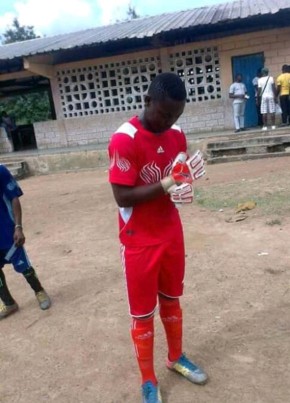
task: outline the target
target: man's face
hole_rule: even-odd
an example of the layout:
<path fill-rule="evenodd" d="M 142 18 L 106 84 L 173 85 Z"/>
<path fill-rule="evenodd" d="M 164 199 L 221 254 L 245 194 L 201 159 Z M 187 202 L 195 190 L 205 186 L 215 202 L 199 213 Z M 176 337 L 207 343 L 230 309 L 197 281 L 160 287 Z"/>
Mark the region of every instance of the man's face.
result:
<path fill-rule="evenodd" d="M 158 101 L 156 100 L 152 100 L 149 95 L 145 99 L 145 108 L 144 117 L 146 124 L 147 128 L 154 133 L 161 133 L 169 129 L 178 119 L 182 114 L 184 110 L 185 105 L 185 101 L 177 101 L 172 99 L 168 97 Z"/>
<path fill-rule="evenodd" d="M 239 82 L 243 81 L 242 80 L 242 76 L 241 75 L 237 75 L 236 77 L 236 81 Z"/>

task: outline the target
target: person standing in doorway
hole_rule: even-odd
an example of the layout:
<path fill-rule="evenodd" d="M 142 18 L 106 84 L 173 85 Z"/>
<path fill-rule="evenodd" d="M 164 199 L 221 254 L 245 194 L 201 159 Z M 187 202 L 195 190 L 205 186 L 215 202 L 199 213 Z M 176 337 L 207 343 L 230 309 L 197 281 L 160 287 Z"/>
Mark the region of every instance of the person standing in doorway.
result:
<path fill-rule="evenodd" d="M 8 115 L 6 111 L 2 111 L 1 116 L 1 126 L 4 127 L 7 134 L 7 137 L 11 145 L 12 151 L 14 151 L 14 141 L 18 135 L 19 131 L 19 129 L 15 123 L 14 119 L 10 116 Z"/>
<path fill-rule="evenodd" d="M 245 111 L 246 99 L 248 99 L 246 86 L 242 81 L 242 74 L 236 74 L 234 83 L 230 87 L 229 92 L 229 96 L 233 101 L 233 109 L 235 129 L 235 134 L 245 130 L 244 125 L 244 115 Z"/>
<path fill-rule="evenodd" d="M 257 71 L 256 76 L 252 81 L 255 91 L 255 96 L 256 108 L 258 120 L 258 126 L 262 127 L 263 125 L 263 120 L 261 112 L 261 97 L 259 96 L 258 83 L 259 77 L 260 79 L 262 75 L 261 72 L 262 68 L 259 68 Z"/>
<path fill-rule="evenodd" d="M 261 97 L 261 113 L 263 117 L 263 126 L 262 130 L 267 132 L 268 128 L 268 123 L 270 123 L 272 131 L 276 129 L 275 122 L 275 114 L 277 98 L 276 97 L 276 90 L 274 80 L 272 76 L 269 76 L 269 69 L 265 67 L 262 70 L 262 77 L 258 79 L 258 84 L 259 94 Z M 269 114 L 269 119 L 267 118 Z"/>
<path fill-rule="evenodd" d="M 286 125 L 290 124 L 290 97 L 289 99 L 290 93 L 290 77 L 289 66 L 285 64 L 285 65 L 282 66 L 282 74 L 279 75 L 276 81 L 277 87 L 277 97 L 279 97 L 280 104 L 282 111 L 282 126 L 286 126 Z"/>

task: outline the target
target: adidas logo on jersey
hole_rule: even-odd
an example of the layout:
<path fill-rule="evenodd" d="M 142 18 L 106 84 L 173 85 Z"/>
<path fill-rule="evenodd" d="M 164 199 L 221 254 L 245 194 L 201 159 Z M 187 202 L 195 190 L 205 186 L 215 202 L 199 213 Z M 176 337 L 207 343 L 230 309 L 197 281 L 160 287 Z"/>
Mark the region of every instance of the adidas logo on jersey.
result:
<path fill-rule="evenodd" d="M 164 153 L 164 150 L 161 145 L 157 150 L 157 153 Z"/>

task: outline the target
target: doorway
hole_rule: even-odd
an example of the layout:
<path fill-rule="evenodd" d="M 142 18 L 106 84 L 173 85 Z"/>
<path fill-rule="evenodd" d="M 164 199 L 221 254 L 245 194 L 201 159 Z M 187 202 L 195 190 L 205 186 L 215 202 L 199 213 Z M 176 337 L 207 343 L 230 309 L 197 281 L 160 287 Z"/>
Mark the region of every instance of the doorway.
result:
<path fill-rule="evenodd" d="M 248 95 L 251 97 L 246 101 L 245 118 L 245 128 L 256 127 L 258 123 L 258 119 L 256 107 L 255 94 L 255 90 L 252 81 L 256 74 L 258 69 L 264 67 L 264 55 L 265 54 L 261 53 L 239 56 L 232 57 L 232 64 L 233 82 L 236 74 L 241 74 L 243 78 L 243 82 L 246 86 Z"/>

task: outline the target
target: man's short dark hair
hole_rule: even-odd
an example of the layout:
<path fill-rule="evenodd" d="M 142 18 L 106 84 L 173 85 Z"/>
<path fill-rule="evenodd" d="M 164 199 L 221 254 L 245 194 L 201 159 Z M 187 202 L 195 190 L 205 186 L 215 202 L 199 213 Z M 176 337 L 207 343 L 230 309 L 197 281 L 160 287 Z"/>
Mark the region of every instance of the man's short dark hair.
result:
<path fill-rule="evenodd" d="M 176 101 L 186 101 L 187 95 L 184 83 L 179 76 L 173 73 L 167 73 L 162 73 L 156 76 L 152 81 L 149 87 L 148 94 L 152 100 L 159 101 L 165 98 L 169 98 Z"/>
<path fill-rule="evenodd" d="M 288 65 L 286 64 L 285 63 L 282 67 L 282 72 L 286 73 L 287 71 L 288 73 Z"/>

